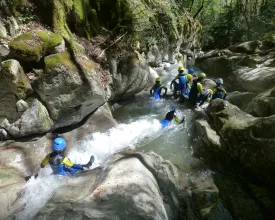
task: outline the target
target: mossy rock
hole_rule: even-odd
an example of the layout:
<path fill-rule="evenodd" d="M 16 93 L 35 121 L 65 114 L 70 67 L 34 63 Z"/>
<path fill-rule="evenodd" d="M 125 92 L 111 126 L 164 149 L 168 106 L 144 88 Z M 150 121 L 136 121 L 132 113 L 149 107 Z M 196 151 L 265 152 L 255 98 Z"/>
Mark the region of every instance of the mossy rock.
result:
<path fill-rule="evenodd" d="M 52 68 L 54 68 L 61 65 L 73 70 L 76 70 L 76 68 L 72 61 L 70 59 L 70 54 L 68 52 L 64 52 L 66 53 L 56 54 L 45 57 L 45 62 L 46 70 L 48 70 Z"/>
<path fill-rule="evenodd" d="M 63 38 L 59 35 L 51 32 L 41 31 L 37 33 L 28 32 L 24 34 L 21 35 L 12 41 L 9 44 L 11 56 L 20 59 L 18 60 L 29 61 L 37 61 L 37 62 L 44 56 L 48 53 L 52 53 L 53 52 L 55 47 L 62 44 Z"/>

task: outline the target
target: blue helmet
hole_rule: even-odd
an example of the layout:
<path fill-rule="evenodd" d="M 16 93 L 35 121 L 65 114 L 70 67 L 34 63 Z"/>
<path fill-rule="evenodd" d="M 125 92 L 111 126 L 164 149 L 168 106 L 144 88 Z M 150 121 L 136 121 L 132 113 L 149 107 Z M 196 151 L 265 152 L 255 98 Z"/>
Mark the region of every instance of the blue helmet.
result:
<path fill-rule="evenodd" d="M 195 70 L 193 68 L 189 68 L 188 71 L 189 74 L 194 74 Z"/>
<path fill-rule="evenodd" d="M 223 79 L 222 78 L 218 78 L 216 81 L 217 84 L 222 85 L 223 83 Z"/>
<path fill-rule="evenodd" d="M 176 108 L 172 103 L 169 107 L 170 112 L 171 111 L 175 111 L 176 109 Z"/>
<path fill-rule="evenodd" d="M 65 139 L 61 137 L 58 137 L 54 139 L 52 148 L 54 149 L 52 150 L 59 151 L 63 151 L 61 150 L 65 149 L 66 145 L 66 143 Z"/>

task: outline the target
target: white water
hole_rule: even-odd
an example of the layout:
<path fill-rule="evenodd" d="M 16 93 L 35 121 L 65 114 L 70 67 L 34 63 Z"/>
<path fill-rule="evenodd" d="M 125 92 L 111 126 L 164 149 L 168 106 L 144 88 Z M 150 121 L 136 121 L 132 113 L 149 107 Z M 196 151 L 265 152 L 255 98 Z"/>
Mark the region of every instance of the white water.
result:
<path fill-rule="evenodd" d="M 84 139 L 79 141 L 70 151 L 67 156 L 75 163 L 84 164 L 88 162 L 91 155 L 95 155 L 95 161 L 92 168 L 103 165 L 106 160 L 109 156 L 126 148 L 141 150 L 153 150 L 180 167 L 180 168 L 189 170 L 192 181 L 196 181 L 207 176 L 212 174 L 208 171 L 193 171 L 190 165 L 193 161 L 192 152 L 191 128 L 193 115 L 191 110 L 186 110 L 184 106 L 171 99 L 155 102 L 149 99 L 149 95 L 143 95 L 129 101 L 114 114 L 120 124 L 104 133 L 94 133 Z M 24 191 L 23 202 L 25 205 L 23 210 L 17 214 L 17 220 L 31 219 L 46 203 L 64 182 L 63 180 L 70 177 L 62 177 L 50 175 L 52 169 L 48 168 L 40 170 L 38 179 L 32 179 L 27 183 Z M 187 115 L 187 119 L 184 124 L 178 125 L 172 123 L 166 129 L 162 129 L 159 121 L 163 119 L 168 110 L 168 106 L 173 102 L 177 107 L 177 116 L 181 119 L 183 115 Z M 170 82 L 166 80 L 166 85 L 169 86 Z M 175 72 L 171 75 L 174 75 L 178 72 Z"/>
<path fill-rule="evenodd" d="M 160 122 L 154 119 L 150 120 L 143 119 L 127 124 L 120 124 L 114 128 L 105 133 L 95 133 L 88 137 L 84 140 L 78 142 L 75 148 L 70 151 L 68 157 L 73 161 L 80 164 L 84 164 L 88 162 L 91 155 L 95 155 L 95 161 L 94 165 L 97 166 L 101 165 L 109 156 L 117 152 L 127 148 L 135 149 L 138 142 L 144 139 L 152 137 L 160 133 L 161 127 Z"/>

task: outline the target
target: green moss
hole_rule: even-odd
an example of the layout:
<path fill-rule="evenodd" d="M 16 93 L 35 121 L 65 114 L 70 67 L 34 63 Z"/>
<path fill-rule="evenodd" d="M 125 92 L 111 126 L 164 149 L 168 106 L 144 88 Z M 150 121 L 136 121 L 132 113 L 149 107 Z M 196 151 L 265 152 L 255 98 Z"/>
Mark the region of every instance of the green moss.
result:
<path fill-rule="evenodd" d="M 67 67 L 73 70 L 76 70 L 76 68 L 72 61 L 70 59 L 70 54 L 67 52 L 60 54 L 56 54 L 46 57 L 45 58 L 45 63 L 46 69 L 49 69 L 55 67 L 59 65 L 62 65 Z"/>
<path fill-rule="evenodd" d="M 59 34 L 57 34 L 50 32 L 42 31 L 40 31 L 37 33 L 39 37 L 43 43 L 43 46 L 45 50 L 53 48 L 62 43 L 63 39 Z"/>
<path fill-rule="evenodd" d="M 73 4 L 74 11 L 77 16 L 77 19 L 82 22 L 84 21 L 86 24 L 86 17 L 84 9 L 83 0 L 74 0 L 74 6 Z"/>
<path fill-rule="evenodd" d="M 70 29 L 68 27 L 66 20 L 66 10 L 65 8 L 62 0 L 56 0 L 53 8 L 53 25 L 55 32 L 56 32 L 63 36 L 66 40 L 70 40 L 72 36 Z"/>
<path fill-rule="evenodd" d="M 1 69 L 10 69 L 12 65 L 12 61 L 11 60 L 7 60 L 3 62 L 2 61 L 1 67 L 2 65 Z"/>
<path fill-rule="evenodd" d="M 59 35 L 51 32 L 39 31 L 38 34 L 39 37 L 43 43 L 44 50 L 50 49 L 56 47 L 56 46 L 61 44 L 63 40 L 63 38 Z"/>
<path fill-rule="evenodd" d="M 34 33 L 29 32 L 24 34 L 23 34 L 18 37 L 12 41 L 11 41 L 9 45 L 11 53 L 11 55 L 19 58 L 26 61 L 31 61 L 36 60 L 34 61 L 39 61 L 41 57 L 43 49 L 43 42 L 37 37 L 32 34 Z"/>

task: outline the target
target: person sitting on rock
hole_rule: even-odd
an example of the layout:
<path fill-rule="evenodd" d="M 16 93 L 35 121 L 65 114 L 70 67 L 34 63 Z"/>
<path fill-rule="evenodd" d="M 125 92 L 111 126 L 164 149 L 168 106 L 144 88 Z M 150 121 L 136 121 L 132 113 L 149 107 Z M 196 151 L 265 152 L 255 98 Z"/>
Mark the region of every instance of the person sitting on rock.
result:
<path fill-rule="evenodd" d="M 160 122 L 162 126 L 162 128 L 164 128 L 169 125 L 172 120 L 173 120 L 178 124 L 180 124 L 184 122 L 186 118 L 186 116 L 184 115 L 182 120 L 181 120 L 176 116 L 175 111 L 176 111 L 176 107 L 175 106 L 171 104 L 169 107 L 169 111 L 166 115 L 164 120 L 160 121 Z"/>
<path fill-rule="evenodd" d="M 156 82 L 154 86 L 150 89 L 150 94 L 153 95 L 154 98 L 156 99 L 160 99 L 161 97 L 161 90 L 164 89 L 165 91 L 163 95 L 166 95 L 167 91 L 167 89 L 162 83 L 161 85 L 161 81 L 159 77 L 157 78 L 156 78 L 155 82 Z"/>
<path fill-rule="evenodd" d="M 216 81 L 217 86 L 213 89 L 213 95 L 212 100 L 217 99 L 215 98 L 219 98 L 225 100 L 227 95 L 226 92 L 226 91 L 223 86 L 223 80 L 222 78 L 218 78 Z"/>
<path fill-rule="evenodd" d="M 199 78 L 193 80 L 192 86 L 189 95 L 189 99 L 193 105 L 196 105 L 196 103 L 201 101 L 204 94 L 203 86 L 202 85 L 202 81 L 206 78 L 206 74 L 202 72 L 200 72 L 197 77 Z"/>
<path fill-rule="evenodd" d="M 213 94 L 213 91 L 210 89 L 206 89 L 208 90 L 204 90 L 203 97 L 202 95 L 201 100 L 199 106 L 202 106 L 203 105 L 205 101 L 210 102 Z"/>
<path fill-rule="evenodd" d="M 180 91 L 179 86 L 179 85 L 176 80 L 178 79 L 179 75 L 185 75 L 184 68 L 183 66 L 179 66 L 178 69 L 178 74 L 172 81 L 170 85 L 170 89 L 172 89 L 172 84 L 174 89 L 174 94 L 179 92 Z"/>
<path fill-rule="evenodd" d="M 81 171 L 85 170 L 89 170 L 89 167 L 93 165 L 94 160 L 94 156 L 90 156 L 90 161 L 86 164 L 85 165 L 75 164 L 71 162 L 68 158 L 64 156 L 64 150 L 66 147 L 66 143 L 65 139 L 61 137 L 58 137 L 54 139 L 52 148 L 53 152 L 47 155 L 41 164 L 41 168 L 43 168 L 48 164 L 50 164 L 54 174 L 59 175 L 66 176 L 70 176 Z"/>

